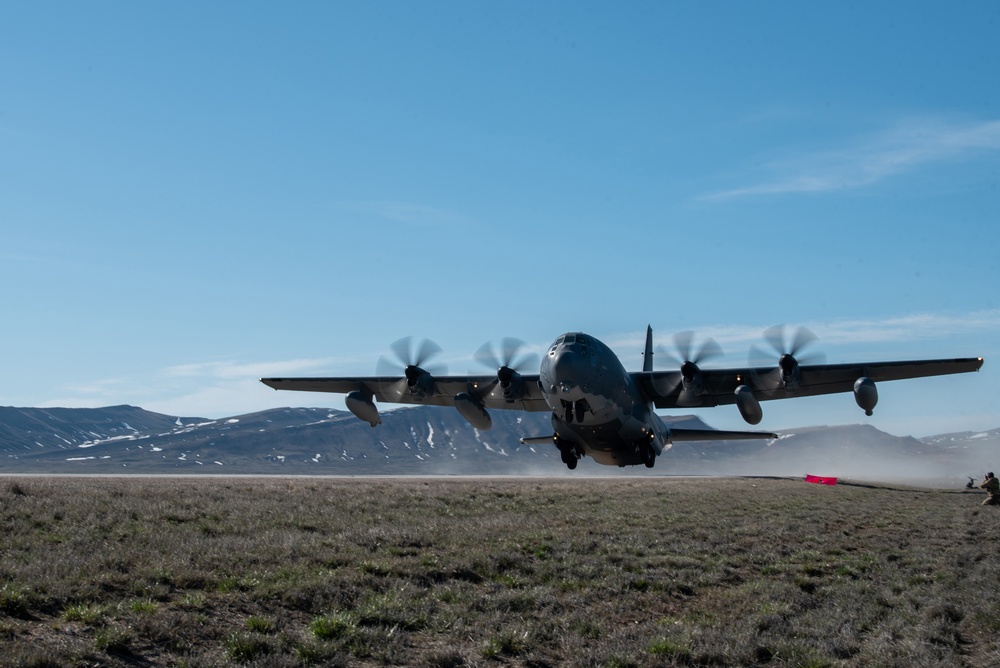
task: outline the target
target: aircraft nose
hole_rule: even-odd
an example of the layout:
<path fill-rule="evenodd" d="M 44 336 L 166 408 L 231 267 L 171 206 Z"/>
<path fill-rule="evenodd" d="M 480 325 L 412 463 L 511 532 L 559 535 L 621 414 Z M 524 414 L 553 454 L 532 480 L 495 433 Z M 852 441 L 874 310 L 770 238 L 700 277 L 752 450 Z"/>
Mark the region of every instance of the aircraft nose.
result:
<path fill-rule="evenodd" d="M 586 366 L 582 357 L 572 349 L 564 348 L 556 353 L 555 358 L 552 365 L 556 387 L 565 398 L 571 400 L 579 398 L 575 395 L 582 395 L 581 384 L 586 372 Z"/>

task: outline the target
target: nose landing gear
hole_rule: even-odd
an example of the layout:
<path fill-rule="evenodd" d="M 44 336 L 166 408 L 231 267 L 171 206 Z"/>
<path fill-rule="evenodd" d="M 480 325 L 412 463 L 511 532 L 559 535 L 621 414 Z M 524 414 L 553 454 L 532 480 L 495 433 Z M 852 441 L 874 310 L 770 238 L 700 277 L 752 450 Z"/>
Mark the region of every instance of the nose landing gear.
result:
<path fill-rule="evenodd" d="M 562 403 L 564 414 L 563 418 L 565 422 L 570 423 L 574 422 L 574 414 L 576 422 L 582 423 L 584 419 L 584 415 L 586 411 L 591 410 L 586 399 L 582 399 L 574 402 L 563 400 Z"/>

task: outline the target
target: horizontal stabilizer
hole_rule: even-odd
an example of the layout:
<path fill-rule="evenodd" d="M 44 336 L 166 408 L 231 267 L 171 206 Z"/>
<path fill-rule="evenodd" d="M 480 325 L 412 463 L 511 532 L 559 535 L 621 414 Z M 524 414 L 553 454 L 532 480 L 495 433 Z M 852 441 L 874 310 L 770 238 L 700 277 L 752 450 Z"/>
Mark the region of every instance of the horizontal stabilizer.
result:
<path fill-rule="evenodd" d="M 737 440 L 760 439 L 777 439 L 778 435 L 774 433 L 754 431 L 735 431 L 692 429 L 670 429 L 670 441 L 718 441 Z"/>
<path fill-rule="evenodd" d="M 552 444 L 554 441 L 554 435 L 547 435 L 549 436 L 526 437 L 522 437 L 519 439 L 521 444 Z"/>

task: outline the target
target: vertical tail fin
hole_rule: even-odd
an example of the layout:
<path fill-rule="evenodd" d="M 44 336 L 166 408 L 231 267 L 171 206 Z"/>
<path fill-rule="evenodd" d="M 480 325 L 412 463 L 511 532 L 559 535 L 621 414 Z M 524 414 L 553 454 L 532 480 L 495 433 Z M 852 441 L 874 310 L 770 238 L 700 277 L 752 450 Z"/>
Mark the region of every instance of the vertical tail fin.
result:
<path fill-rule="evenodd" d="M 643 363 L 642 372 L 648 372 L 653 370 L 653 359 L 652 336 L 652 330 L 650 325 L 647 325 L 647 330 L 646 334 L 645 347 L 643 355 Z"/>

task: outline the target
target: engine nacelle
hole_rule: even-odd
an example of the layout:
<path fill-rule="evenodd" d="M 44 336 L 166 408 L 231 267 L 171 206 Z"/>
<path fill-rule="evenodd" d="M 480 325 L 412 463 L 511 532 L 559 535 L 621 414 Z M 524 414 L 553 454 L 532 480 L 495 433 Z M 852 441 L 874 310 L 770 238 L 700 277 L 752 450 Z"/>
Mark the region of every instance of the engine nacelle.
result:
<path fill-rule="evenodd" d="M 785 353 L 780 356 L 778 366 L 780 373 L 782 386 L 787 390 L 794 390 L 798 388 L 800 372 L 799 364 L 796 358 L 791 354 Z"/>
<path fill-rule="evenodd" d="M 492 426 L 492 421 L 490 416 L 481 403 L 473 396 L 464 392 L 460 392 L 454 398 L 454 404 L 459 413 L 474 427 L 482 431 L 490 430 Z"/>
<path fill-rule="evenodd" d="M 870 378 L 864 376 L 857 379 L 853 388 L 855 399 L 858 406 L 864 410 L 867 416 L 873 415 L 873 410 L 878 401 L 878 395 L 876 385 Z"/>
<path fill-rule="evenodd" d="M 499 369 L 497 375 L 498 383 L 506 400 L 513 400 L 520 399 L 524 393 L 524 385 L 522 376 L 516 371 L 508 367 L 504 366 Z"/>
<path fill-rule="evenodd" d="M 434 393 L 434 380 L 430 373 L 419 367 L 414 365 L 408 365 L 404 372 L 407 386 L 412 396 L 417 400 L 421 400 Z"/>
<path fill-rule="evenodd" d="M 353 391 L 346 395 L 345 399 L 345 403 L 348 409 L 358 418 L 369 423 L 372 428 L 381 423 L 381 420 L 377 408 L 371 399 L 370 395 L 367 396 L 363 393 L 359 391 Z"/>
<path fill-rule="evenodd" d="M 748 424 L 755 425 L 759 424 L 762 419 L 762 409 L 758 400 L 753 394 L 752 390 L 747 385 L 740 385 L 735 389 L 736 403 L 738 408 L 743 418 Z"/>
<path fill-rule="evenodd" d="M 685 390 L 700 389 L 701 371 L 697 364 L 689 361 L 685 361 L 680 368 L 682 383 Z"/>

